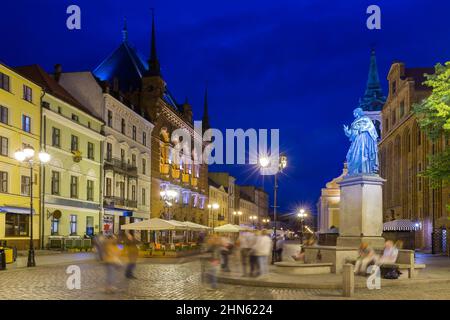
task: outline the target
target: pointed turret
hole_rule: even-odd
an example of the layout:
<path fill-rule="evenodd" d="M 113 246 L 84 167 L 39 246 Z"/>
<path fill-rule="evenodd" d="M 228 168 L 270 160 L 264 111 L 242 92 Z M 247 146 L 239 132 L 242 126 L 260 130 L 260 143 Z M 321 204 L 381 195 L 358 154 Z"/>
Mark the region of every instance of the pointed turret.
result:
<path fill-rule="evenodd" d="M 125 17 L 124 20 L 124 25 L 122 31 L 122 41 L 124 42 L 128 42 L 128 38 L 127 21 Z"/>
<path fill-rule="evenodd" d="M 149 66 L 148 75 L 153 76 L 160 76 L 160 66 L 159 61 L 157 57 L 156 42 L 156 34 L 155 25 L 154 10 L 152 10 L 152 29 L 151 36 L 150 51 Z"/>
<path fill-rule="evenodd" d="M 202 120 L 202 128 L 203 132 L 204 132 L 209 129 L 210 129 L 209 117 L 208 112 L 208 96 L 207 87 L 205 87 L 204 102 L 204 108 Z"/>
<path fill-rule="evenodd" d="M 363 98 L 359 102 L 359 106 L 365 111 L 381 111 L 382 107 L 386 101 L 386 97 L 383 95 L 382 88 L 380 83 L 377 65 L 375 51 L 373 48 L 371 51 L 370 63 L 367 83 L 365 92 Z"/>

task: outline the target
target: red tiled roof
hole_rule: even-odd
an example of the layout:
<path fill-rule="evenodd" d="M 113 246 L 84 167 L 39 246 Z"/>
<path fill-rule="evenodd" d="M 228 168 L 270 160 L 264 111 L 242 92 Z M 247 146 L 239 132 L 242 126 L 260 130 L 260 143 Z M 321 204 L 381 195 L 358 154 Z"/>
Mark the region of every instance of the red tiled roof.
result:
<path fill-rule="evenodd" d="M 98 119 L 91 111 L 84 106 L 59 84 L 59 83 L 37 64 L 32 65 L 16 67 L 13 69 L 23 76 L 34 82 L 41 87 L 47 92 L 88 114 Z"/>

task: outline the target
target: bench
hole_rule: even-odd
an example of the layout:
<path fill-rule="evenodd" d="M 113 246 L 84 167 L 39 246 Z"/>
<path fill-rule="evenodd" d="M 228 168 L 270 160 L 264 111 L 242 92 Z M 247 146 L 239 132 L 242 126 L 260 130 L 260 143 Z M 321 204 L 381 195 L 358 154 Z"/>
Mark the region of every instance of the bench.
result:
<path fill-rule="evenodd" d="M 326 274 L 331 273 L 331 269 L 334 263 L 314 263 L 292 262 L 276 262 L 275 265 L 276 267 L 275 272 L 290 274 L 304 275 L 311 274 Z"/>
<path fill-rule="evenodd" d="M 421 269 L 423 269 L 427 266 L 424 264 L 416 264 L 415 261 L 414 250 L 408 250 L 400 249 L 395 263 L 384 263 L 380 268 L 386 267 L 390 268 L 395 267 L 402 273 L 399 278 L 406 278 L 404 277 L 412 278 L 416 277 Z M 351 263 L 355 265 L 356 259 L 346 259 L 346 262 Z M 383 250 L 375 249 L 375 252 L 381 257 Z"/>

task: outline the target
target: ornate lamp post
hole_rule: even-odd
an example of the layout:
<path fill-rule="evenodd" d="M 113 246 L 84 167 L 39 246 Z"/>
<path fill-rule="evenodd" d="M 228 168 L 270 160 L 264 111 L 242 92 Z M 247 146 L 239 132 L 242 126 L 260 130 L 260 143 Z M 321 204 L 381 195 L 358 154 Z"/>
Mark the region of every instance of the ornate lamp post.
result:
<path fill-rule="evenodd" d="M 33 238 L 33 166 L 35 163 L 39 164 L 44 164 L 49 162 L 51 158 L 49 154 L 44 151 L 39 152 L 37 162 L 34 158 L 35 154 L 35 150 L 30 146 L 28 146 L 15 152 L 14 156 L 17 161 L 24 163 L 28 165 L 30 169 L 30 241 L 28 255 L 27 267 L 32 267 L 36 266 L 35 260 L 35 256 Z"/>
<path fill-rule="evenodd" d="M 213 232 L 214 234 L 215 224 L 215 215 L 214 210 L 218 210 L 220 206 L 219 205 L 218 203 L 214 203 L 212 204 L 208 204 L 208 206 L 207 206 L 209 210 L 210 216 L 212 212 L 213 220 Z"/>
<path fill-rule="evenodd" d="M 277 176 L 281 171 L 287 167 L 287 157 L 284 155 L 280 155 L 279 159 L 278 168 L 277 172 L 274 175 L 274 207 L 273 205 L 274 211 L 274 225 L 273 244 L 272 259 L 271 264 L 275 264 L 276 248 L 276 237 L 277 217 L 277 213 L 276 215 L 277 207 L 277 191 L 278 187 L 277 180 Z M 259 159 L 259 163 L 261 167 L 262 168 L 266 168 L 270 166 L 271 162 L 270 158 L 266 157 L 263 157 Z"/>
<path fill-rule="evenodd" d="M 300 241 L 302 245 L 303 243 L 303 236 L 304 224 L 304 220 L 307 216 L 304 209 L 302 208 L 297 215 L 299 217 L 300 221 L 301 228 L 300 233 Z"/>
<path fill-rule="evenodd" d="M 168 218 L 168 220 L 171 220 L 170 208 L 173 206 L 173 202 L 178 196 L 178 192 L 174 190 L 169 190 L 164 190 L 160 192 L 161 199 L 164 201 L 164 206 L 166 210 L 166 218 Z"/>
<path fill-rule="evenodd" d="M 240 225 L 240 217 L 242 214 L 242 212 L 240 211 L 234 211 L 233 214 L 235 217 L 235 222 L 236 220 L 236 215 L 238 219 L 237 221 L 239 222 L 236 224 Z"/>

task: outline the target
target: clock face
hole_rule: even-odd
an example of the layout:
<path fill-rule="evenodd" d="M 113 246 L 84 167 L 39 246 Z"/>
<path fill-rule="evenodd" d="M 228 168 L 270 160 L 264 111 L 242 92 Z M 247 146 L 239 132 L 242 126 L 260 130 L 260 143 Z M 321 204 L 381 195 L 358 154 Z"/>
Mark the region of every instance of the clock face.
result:
<path fill-rule="evenodd" d="M 147 87 L 147 91 L 149 92 L 153 92 L 154 91 L 154 87 L 155 86 L 151 85 Z"/>

